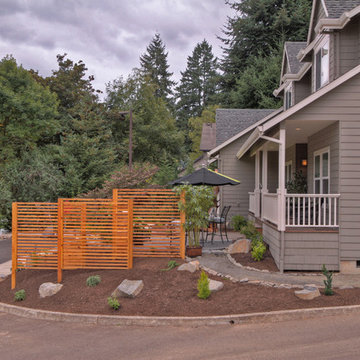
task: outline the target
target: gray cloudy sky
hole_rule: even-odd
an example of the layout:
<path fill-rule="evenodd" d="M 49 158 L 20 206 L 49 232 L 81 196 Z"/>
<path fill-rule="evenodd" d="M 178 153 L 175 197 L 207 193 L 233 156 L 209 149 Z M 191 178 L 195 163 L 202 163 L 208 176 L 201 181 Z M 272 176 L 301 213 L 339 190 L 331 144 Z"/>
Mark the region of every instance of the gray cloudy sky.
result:
<path fill-rule="evenodd" d="M 89 70 L 89 74 L 95 75 L 94 87 L 104 90 L 104 84 L 122 75 L 127 76 L 133 68 L 139 66 L 139 56 L 144 53 L 155 32 L 159 32 L 169 53 L 168 61 L 175 80 L 179 79 L 181 71 L 185 69 L 187 56 L 191 54 L 195 44 L 206 38 L 213 47 L 214 55 L 221 57 L 220 41 L 216 39 L 216 35 L 220 35 L 227 18 L 233 14 L 225 0 L 0 0 L 0 58 L 11 53 L 24 68 L 39 70 L 41 75 L 47 76 L 57 67 L 56 60 L 57 54 L 66 52 L 73 61 L 83 60 Z"/>

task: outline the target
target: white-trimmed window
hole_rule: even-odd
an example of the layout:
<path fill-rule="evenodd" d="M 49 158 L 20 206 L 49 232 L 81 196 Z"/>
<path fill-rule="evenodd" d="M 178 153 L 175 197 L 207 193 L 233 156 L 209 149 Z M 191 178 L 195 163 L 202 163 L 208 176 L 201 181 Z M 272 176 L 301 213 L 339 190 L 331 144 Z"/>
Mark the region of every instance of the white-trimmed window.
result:
<path fill-rule="evenodd" d="M 290 181 L 292 180 L 292 161 L 289 161 L 285 163 L 285 184 L 286 184 Z"/>
<path fill-rule="evenodd" d="M 329 41 L 329 36 L 325 36 L 324 38 L 315 49 L 314 73 L 315 79 L 314 80 L 315 91 L 316 91 L 325 85 L 329 82 L 329 45 L 330 39 Z"/>
<path fill-rule="evenodd" d="M 293 104 L 293 87 L 291 82 L 285 89 L 284 92 L 284 109 L 286 110 L 290 108 Z"/>
<path fill-rule="evenodd" d="M 314 153 L 314 194 L 329 194 L 330 190 L 330 151 L 329 147 L 319 150 Z"/>

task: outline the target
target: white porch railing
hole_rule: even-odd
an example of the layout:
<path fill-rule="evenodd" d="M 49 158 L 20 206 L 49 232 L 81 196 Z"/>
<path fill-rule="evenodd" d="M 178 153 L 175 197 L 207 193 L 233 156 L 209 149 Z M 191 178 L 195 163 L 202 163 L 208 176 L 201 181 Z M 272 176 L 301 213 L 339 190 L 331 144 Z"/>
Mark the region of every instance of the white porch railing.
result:
<path fill-rule="evenodd" d="M 286 194 L 285 198 L 286 204 L 286 227 L 338 227 L 338 220 L 337 216 L 338 212 L 338 202 L 339 194 Z"/>
<path fill-rule="evenodd" d="M 249 192 L 249 211 L 253 213 L 254 215 L 256 212 L 256 204 L 255 193 L 253 192 Z"/>
<path fill-rule="evenodd" d="M 338 227 L 338 207 L 340 194 L 285 194 L 285 227 Z M 280 223 L 278 208 L 279 195 L 272 193 L 262 193 L 261 218 L 270 222 L 276 225 Z M 255 214 L 260 214 L 260 209 L 257 209 L 255 192 L 251 192 L 249 195 L 249 211 Z"/>
<path fill-rule="evenodd" d="M 278 224 L 279 220 L 278 215 L 278 194 L 270 193 L 263 193 L 262 196 L 262 218 L 271 222 L 275 224 Z"/>

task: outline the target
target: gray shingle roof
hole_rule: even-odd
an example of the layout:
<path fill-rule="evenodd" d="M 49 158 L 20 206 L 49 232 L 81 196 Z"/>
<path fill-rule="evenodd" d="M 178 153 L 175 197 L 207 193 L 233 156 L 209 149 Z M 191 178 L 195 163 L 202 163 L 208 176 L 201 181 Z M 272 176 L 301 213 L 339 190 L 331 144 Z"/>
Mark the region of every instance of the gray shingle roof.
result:
<path fill-rule="evenodd" d="M 297 74 L 303 65 L 297 58 L 297 56 L 301 49 L 305 48 L 307 44 L 306 42 L 285 42 L 285 49 L 287 54 L 289 70 L 288 73 L 293 74 Z"/>
<path fill-rule="evenodd" d="M 358 0 L 325 0 L 325 4 L 328 12 L 329 14 L 329 18 L 339 18 L 344 12 L 349 11 L 360 5 L 360 1 Z"/>
<path fill-rule="evenodd" d="M 216 146 L 216 123 L 204 123 L 202 128 L 202 132 L 200 146 L 200 150 L 203 151 L 208 151 L 212 149 Z"/>
<path fill-rule="evenodd" d="M 276 110 L 272 109 L 216 109 L 216 147 L 253 124 L 257 122 L 270 114 Z"/>

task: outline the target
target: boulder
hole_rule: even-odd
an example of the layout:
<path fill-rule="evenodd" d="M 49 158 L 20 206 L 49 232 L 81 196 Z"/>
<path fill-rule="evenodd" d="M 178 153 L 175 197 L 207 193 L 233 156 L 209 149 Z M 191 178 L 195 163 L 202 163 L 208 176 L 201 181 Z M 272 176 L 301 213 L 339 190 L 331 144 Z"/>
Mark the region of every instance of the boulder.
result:
<path fill-rule="evenodd" d="M 199 269 L 199 262 L 197 261 L 191 261 L 193 262 L 185 263 L 179 266 L 177 270 L 180 271 L 188 271 L 192 273 Z"/>
<path fill-rule="evenodd" d="M 137 296 L 140 293 L 144 286 L 144 284 L 142 280 L 130 280 L 126 279 L 122 281 L 122 283 L 112 292 L 111 296 L 116 298 L 125 297 L 133 298 Z"/>
<path fill-rule="evenodd" d="M 309 284 L 311 285 L 305 285 L 303 289 L 295 291 L 295 296 L 303 300 L 311 300 L 321 295 L 318 288 L 313 284 Z"/>
<path fill-rule="evenodd" d="M 213 292 L 221 290 L 224 286 L 224 284 L 222 282 L 210 279 L 209 280 L 209 288 L 211 292 Z"/>
<path fill-rule="evenodd" d="M 242 240 L 238 240 L 232 244 L 228 247 L 228 252 L 229 254 L 244 253 L 249 253 L 251 249 L 251 241 L 247 239 L 240 239 Z"/>
<path fill-rule="evenodd" d="M 57 283 L 48 282 L 41 284 L 39 288 L 39 293 L 41 298 L 46 298 L 44 297 L 52 296 L 59 292 L 63 286 L 64 285 Z"/>

